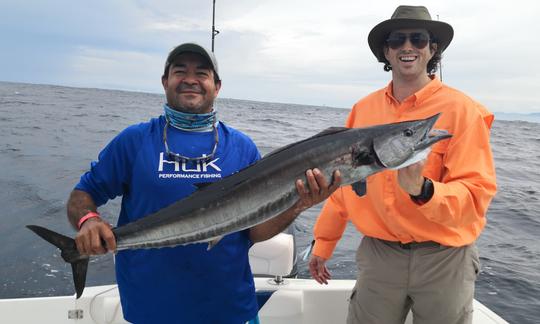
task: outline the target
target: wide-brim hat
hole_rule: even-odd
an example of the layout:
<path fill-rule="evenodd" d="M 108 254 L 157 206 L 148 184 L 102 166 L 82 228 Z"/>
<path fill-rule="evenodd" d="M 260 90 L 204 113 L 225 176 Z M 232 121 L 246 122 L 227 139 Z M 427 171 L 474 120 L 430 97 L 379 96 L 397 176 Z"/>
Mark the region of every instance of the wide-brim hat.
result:
<path fill-rule="evenodd" d="M 388 35 L 393 31 L 399 29 L 412 29 L 419 28 L 428 30 L 432 34 L 434 38 L 433 42 L 438 44 L 438 50 L 442 53 L 449 45 L 453 37 L 454 32 L 452 26 L 442 21 L 432 20 L 429 12 L 425 6 L 398 6 L 391 18 L 380 23 L 371 30 L 368 37 L 368 43 L 373 53 L 377 58 L 379 62 L 386 62 L 383 50 Z"/>
<path fill-rule="evenodd" d="M 175 47 L 169 54 L 165 63 L 164 74 L 167 71 L 170 65 L 174 60 L 178 56 L 183 53 L 190 52 L 199 54 L 205 58 L 211 66 L 218 80 L 221 80 L 219 76 L 217 60 L 213 52 L 210 51 L 204 47 L 196 43 L 184 43 Z"/>

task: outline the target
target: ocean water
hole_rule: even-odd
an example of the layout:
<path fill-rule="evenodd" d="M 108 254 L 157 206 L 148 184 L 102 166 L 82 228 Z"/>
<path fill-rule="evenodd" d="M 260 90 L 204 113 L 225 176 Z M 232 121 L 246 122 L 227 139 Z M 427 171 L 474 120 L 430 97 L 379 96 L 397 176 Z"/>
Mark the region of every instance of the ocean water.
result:
<path fill-rule="evenodd" d="M 143 121 L 162 113 L 163 96 L 156 94 L 0 82 L 0 298 L 13 298 L 64 295 L 73 294 L 71 268 L 61 260 L 58 251 L 24 227 L 28 224 L 38 224 L 71 236 L 75 234 L 66 221 L 65 204 L 70 191 L 102 147 L 116 134 L 129 125 Z M 531 122 L 495 120 L 492 131 L 492 146 L 495 158 L 499 190 L 488 211 L 488 225 L 478 241 L 482 265 L 482 271 L 477 282 L 476 298 L 511 323 L 540 323 L 540 184 L 540 124 Z M 348 109 L 225 99 L 218 99 L 217 103 L 220 119 L 251 136 L 263 154 L 279 147 L 313 135 L 328 127 L 343 125 Z M 350 225 L 329 264 L 334 278 L 356 278 L 354 254 L 361 237 Z M 86 285 L 109 284 L 115 282 L 112 256 L 106 255 L 92 258 Z M 312 227 L 320 209 L 320 204 L 302 214 L 296 223 L 298 250 L 307 247 L 312 238 Z M 99 209 L 104 217 L 114 224 L 120 207 L 118 199 Z M 300 261 L 298 274 L 302 277 L 309 277 L 305 261 Z"/>

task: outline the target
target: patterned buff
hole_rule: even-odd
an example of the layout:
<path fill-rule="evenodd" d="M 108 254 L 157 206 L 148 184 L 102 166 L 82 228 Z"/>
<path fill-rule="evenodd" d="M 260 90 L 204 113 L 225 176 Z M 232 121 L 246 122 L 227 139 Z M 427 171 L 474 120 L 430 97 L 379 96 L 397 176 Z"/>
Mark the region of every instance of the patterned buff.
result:
<path fill-rule="evenodd" d="M 211 131 L 213 129 L 213 125 L 218 123 L 217 114 L 215 108 L 212 112 L 205 114 L 196 114 L 186 113 L 175 110 L 171 108 L 166 104 L 164 104 L 164 108 L 165 114 L 166 119 L 170 125 L 178 129 L 186 131 L 201 132 Z"/>

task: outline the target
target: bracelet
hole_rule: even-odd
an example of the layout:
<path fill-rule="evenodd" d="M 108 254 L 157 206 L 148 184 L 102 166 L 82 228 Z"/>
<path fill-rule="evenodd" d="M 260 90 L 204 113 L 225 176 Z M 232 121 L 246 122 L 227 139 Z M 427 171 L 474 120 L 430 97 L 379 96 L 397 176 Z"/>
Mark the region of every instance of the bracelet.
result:
<path fill-rule="evenodd" d="M 100 214 L 96 212 L 91 212 L 93 211 L 89 212 L 78 221 L 78 225 L 79 231 L 86 220 L 87 221 L 88 219 L 93 218 L 95 217 L 100 218 Z"/>

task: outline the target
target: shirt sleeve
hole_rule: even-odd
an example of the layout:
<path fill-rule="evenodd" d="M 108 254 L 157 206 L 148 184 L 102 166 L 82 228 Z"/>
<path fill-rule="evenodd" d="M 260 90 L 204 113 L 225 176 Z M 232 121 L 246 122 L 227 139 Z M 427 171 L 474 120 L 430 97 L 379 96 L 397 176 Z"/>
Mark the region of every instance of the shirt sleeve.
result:
<path fill-rule="evenodd" d="M 256 162 L 261 159 L 261 155 L 258 149 L 255 144 L 251 141 L 251 147 L 249 157 L 250 155 L 250 161 L 249 165 L 250 165 Z"/>
<path fill-rule="evenodd" d="M 494 162 L 490 145 L 490 129 L 494 116 L 485 109 L 476 115 L 469 124 L 461 130 L 460 135 L 451 142 L 444 157 L 444 172 L 441 180 L 432 179 L 434 186 L 434 195 L 427 203 L 419 207 L 419 211 L 429 220 L 450 227 L 458 228 L 473 223 L 479 218 L 485 217 L 489 204 L 496 192 L 496 179 Z"/>
<path fill-rule="evenodd" d="M 342 190 L 341 188 L 337 190 L 327 199 L 317 220 L 314 227 L 314 234 L 315 244 L 313 250 L 313 254 L 326 259 L 330 258 L 338 242 L 341 238 L 346 227 L 348 219 L 346 211 L 343 204 L 342 194 Z"/>
<path fill-rule="evenodd" d="M 98 160 L 91 162 L 90 170 L 81 176 L 80 181 L 74 188 L 86 192 L 91 196 L 97 206 L 101 206 L 109 200 L 113 199 L 126 193 L 129 189 L 128 185 L 130 181 L 132 168 L 132 161 L 135 157 L 138 151 L 137 147 L 135 143 L 140 142 L 139 134 L 134 127 L 130 127 L 120 133 L 99 153 Z"/>

